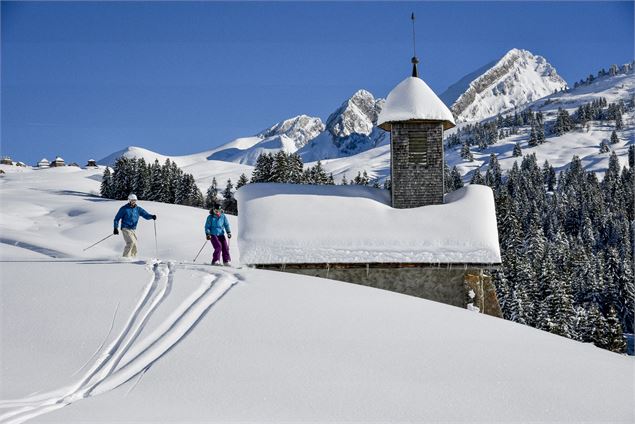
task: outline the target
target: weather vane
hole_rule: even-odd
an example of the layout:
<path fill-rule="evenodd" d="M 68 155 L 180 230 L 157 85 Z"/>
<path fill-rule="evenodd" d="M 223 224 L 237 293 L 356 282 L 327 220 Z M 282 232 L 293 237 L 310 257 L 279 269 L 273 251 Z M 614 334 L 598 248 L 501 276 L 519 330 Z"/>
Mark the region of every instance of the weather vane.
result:
<path fill-rule="evenodd" d="M 418 77 L 418 72 L 417 65 L 419 61 L 416 56 L 416 47 L 415 26 L 415 16 L 414 12 L 412 12 L 411 17 L 412 24 L 413 42 L 413 56 L 411 60 L 412 65 L 413 63 L 412 77 Z"/>

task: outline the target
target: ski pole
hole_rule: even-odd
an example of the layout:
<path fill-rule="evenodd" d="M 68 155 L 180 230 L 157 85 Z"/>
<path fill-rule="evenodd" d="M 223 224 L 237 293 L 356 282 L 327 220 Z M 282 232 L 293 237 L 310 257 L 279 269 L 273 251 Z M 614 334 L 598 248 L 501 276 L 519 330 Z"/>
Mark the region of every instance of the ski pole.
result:
<path fill-rule="evenodd" d="M 207 241 L 205 241 L 205 242 L 194 259 L 193 261 L 194 263 L 204 248 L 207 244 Z"/>
<path fill-rule="evenodd" d="M 110 235 L 104 238 L 88 247 L 82 250 L 85 251 L 104 241 L 109 238 L 113 236 L 115 234 L 110 234 Z"/>
<path fill-rule="evenodd" d="M 154 220 L 154 225 L 155 243 L 155 249 L 156 257 L 158 260 L 158 244 L 157 237 L 156 224 L 156 220 Z"/>

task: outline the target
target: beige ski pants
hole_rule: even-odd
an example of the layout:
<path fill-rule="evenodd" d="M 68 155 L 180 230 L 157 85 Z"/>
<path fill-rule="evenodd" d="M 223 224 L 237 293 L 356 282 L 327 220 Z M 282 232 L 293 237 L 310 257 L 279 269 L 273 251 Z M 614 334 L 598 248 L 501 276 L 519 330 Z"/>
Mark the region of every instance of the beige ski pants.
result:
<path fill-rule="evenodd" d="M 137 237 L 135 231 L 130 229 L 122 228 L 121 232 L 126 243 L 123 253 L 123 257 L 136 257 L 137 253 Z"/>

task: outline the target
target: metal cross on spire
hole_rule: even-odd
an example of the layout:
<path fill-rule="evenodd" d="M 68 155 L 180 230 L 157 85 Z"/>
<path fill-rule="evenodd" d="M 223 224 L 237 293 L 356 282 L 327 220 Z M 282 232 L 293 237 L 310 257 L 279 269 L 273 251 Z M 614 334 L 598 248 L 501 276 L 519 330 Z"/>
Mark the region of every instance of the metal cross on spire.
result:
<path fill-rule="evenodd" d="M 413 56 L 411 60 L 412 65 L 413 63 L 412 77 L 418 77 L 418 72 L 417 65 L 419 62 L 418 58 L 416 56 L 416 47 L 415 26 L 415 16 L 414 12 L 412 12 L 411 17 L 412 24 L 413 40 Z"/>

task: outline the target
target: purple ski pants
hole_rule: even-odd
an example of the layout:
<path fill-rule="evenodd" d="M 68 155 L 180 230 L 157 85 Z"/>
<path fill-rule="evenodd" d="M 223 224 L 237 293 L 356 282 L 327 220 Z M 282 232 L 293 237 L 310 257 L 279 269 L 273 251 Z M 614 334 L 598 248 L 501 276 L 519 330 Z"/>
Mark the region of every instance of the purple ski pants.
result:
<path fill-rule="evenodd" d="M 222 251 L 222 258 L 224 263 L 231 261 L 229 250 L 229 245 L 225 235 L 215 236 L 217 235 L 211 235 L 211 242 L 214 249 L 212 260 L 213 264 L 214 263 L 218 262 L 221 256 Z"/>

